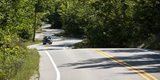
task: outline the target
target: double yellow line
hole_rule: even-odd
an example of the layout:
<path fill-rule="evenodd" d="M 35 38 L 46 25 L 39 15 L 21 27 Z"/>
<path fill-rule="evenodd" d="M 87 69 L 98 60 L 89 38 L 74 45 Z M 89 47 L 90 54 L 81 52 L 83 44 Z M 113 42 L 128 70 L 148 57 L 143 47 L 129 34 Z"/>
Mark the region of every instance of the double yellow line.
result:
<path fill-rule="evenodd" d="M 159 80 L 157 78 L 148 73 L 143 70 L 141 70 L 123 61 L 118 59 L 111 55 L 106 53 L 107 52 L 104 52 L 100 50 L 95 50 L 97 53 L 101 55 L 106 57 L 107 58 L 111 59 L 112 61 L 117 63 L 123 66 L 129 70 L 134 72 L 138 74 L 146 80 Z"/>

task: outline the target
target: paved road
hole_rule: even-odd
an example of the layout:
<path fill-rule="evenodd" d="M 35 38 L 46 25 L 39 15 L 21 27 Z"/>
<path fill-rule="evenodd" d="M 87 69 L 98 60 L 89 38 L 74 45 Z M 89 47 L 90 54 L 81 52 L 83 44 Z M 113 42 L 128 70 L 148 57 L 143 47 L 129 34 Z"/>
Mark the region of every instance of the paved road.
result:
<path fill-rule="evenodd" d="M 117 48 L 111 49 L 113 48 L 107 49 L 71 49 L 71 45 L 75 43 L 82 41 L 78 39 L 59 38 L 57 37 L 52 45 L 44 45 L 40 44 L 35 45 L 31 46 L 34 47 L 38 49 L 41 56 L 40 63 L 40 80 L 160 80 L 160 53 L 158 52 L 150 51 L 141 49 L 133 48 Z"/>
<path fill-rule="evenodd" d="M 41 61 L 47 61 L 43 63 L 42 62 L 41 67 L 47 67 L 45 70 L 41 69 L 40 69 L 42 72 L 40 79 L 41 80 L 156 80 L 160 79 L 160 61 L 159 57 L 160 57 L 159 53 L 147 52 L 145 50 L 133 49 L 124 50 L 122 49 L 117 49 L 113 50 L 103 49 L 94 50 L 90 49 L 72 49 L 68 50 L 44 50 L 39 52 L 41 52 L 41 56 L 45 57 L 47 57 Z M 48 53 L 50 57 L 51 55 L 51 59 L 49 59 L 48 55 Z M 54 66 L 52 65 L 56 63 L 56 68 Z M 116 57 L 116 59 L 113 59 L 113 56 Z M 123 62 L 119 61 L 116 60 L 123 60 Z M 58 71 L 56 71 L 56 69 L 57 68 L 58 68 Z M 47 73 L 45 73 L 46 69 L 47 71 Z M 108 57 L 108 54 L 111 55 Z M 57 75 L 59 78 L 57 79 Z M 134 52 L 129 52 L 132 51 Z M 111 56 L 112 54 L 112 57 L 110 57 Z M 53 59 L 53 63 L 52 62 Z M 127 66 L 126 64 L 127 62 Z"/>

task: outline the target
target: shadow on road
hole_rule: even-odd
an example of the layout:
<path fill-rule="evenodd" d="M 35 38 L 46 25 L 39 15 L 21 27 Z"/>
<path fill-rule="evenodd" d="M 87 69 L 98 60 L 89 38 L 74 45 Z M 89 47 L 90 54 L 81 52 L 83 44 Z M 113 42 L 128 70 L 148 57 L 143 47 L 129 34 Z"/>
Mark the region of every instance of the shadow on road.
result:
<path fill-rule="evenodd" d="M 49 48 L 51 49 L 47 48 L 49 49 L 38 49 L 38 51 L 42 51 L 51 50 L 62 50 L 62 48 Z"/>
<path fill-rule="evenodd" d="M 72 47 L 74 45 L 70 44 L 66 44 L 68 43 L 64 44 L 54 45 L 47 46 L 50 47 Z"/>
<path fill-rule="evenodd" d="M 38 48 L 38 51 L 42 51 L 51 50 L 62 50 L 71 48 L 73 46 L 71 44 L 67 44 L 63 43 L 65 44 L 52 45 L 40 45 L 45 47 L 41 48 Z"/>
<path fill-rule="evenodd" d="M 116 50 L 104 50 L 112 53 L 137 53 L 144 52 L 148 52 L 148 51 L 141 49 L 129 49 L 123 50 L 120 49 Z"/>
<path fill-rule="evenodd" d="M 137 55 L 132 56 L 134 55 L 130 56 L 124 57 L 115 57 L 117 58 L 124 61 L 133 66 L 138 67 L 144 67 L 145 65 L 145 68 L 140 68 L 140 69 L 145 71 L 149 73 L 160 73 L 160 54 L 135 54 Z M 123 66 L 114 62 L 109 59 L 105 58 L 96 58 L 92 59 L 80 61 L 73 63 L 64 64 L 61 66 L 58 67 L 71 67 L 75 69 L 86 69 L 90 68 L 90 69 L 94 68 L 95 69 L 105 69 L 119 67 L 123 67 Z M 111 51 L 113 52 L 117 52 L 115 53 L 122 52 L 131 52 L 132 54 L 132 51 L 135 52 L 144 52 L 144 53 L 147 51 L 139 50 L 117 50 L 115 51 Z M 135 74 L 133 73 L 127 73 L 130 74 Z"/>
<path fill-rule="evenodd" d="M 74 69 L 80 69 L 89 68 L 102 69 L 116 67 L 122 67 L 122 66 L 112 62 L 110 59 L 104 58 L 97 58 L 99 59 L 94 58 L 96 59 L 92 59 L 76 62 L 78 63 L 71 63 L 65 64 L 61 66 L 58 67 L 74 67 Z"/>

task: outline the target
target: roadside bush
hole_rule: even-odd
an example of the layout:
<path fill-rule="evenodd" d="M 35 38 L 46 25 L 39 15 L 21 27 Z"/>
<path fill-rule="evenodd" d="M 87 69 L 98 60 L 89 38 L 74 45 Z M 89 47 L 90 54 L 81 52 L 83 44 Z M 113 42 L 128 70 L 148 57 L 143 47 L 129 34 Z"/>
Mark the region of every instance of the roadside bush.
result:
<path fill-rule="evenodd" d="M 10 80 L 29 80 L 31 77 L 32 76 L 35 74 L 37 74 L 38 76 L 39 71 L 38 73 L 39 67 L 39 57 L 40 57 L 37 51 L 38 50 L 32 49 L 26 49 L 24 50 L 25 52 L 24 51 L 25 56 L 24 60 L 21 62 L 23 62 L 19 69 L 17 71 L 16 75 L 14 75 L 14 77 Z"/>
<path fill-rule="evenodd" d="M 33 75 L 34 71 L 38 71 L 39 64 L 38 66 L 39 60 L 39 56 L 37 51 L 35 50 L 30 50 L 26 48 L 21 48 L 17 46 L 17 47 L 14 48 L 0 49 L 1 50 L 0 53 L 1 54 L 0 57 L 0 63 L 1 61 L 0 68 L 0 80 L 29 80 L 29 78 Z"/>
<path fill-rule="evenodd" d="M 39 56 L 37 51 L 28 49 L 21 43 L 18 42 L 20 42 L 19 39 L 16 34 L 8 32 L 9 31 L 1 30 L 0 28 L 0 80 L 28 80 L 28 77 L 29 79 L 32 74 L 33 76 L 34 71 L 37 70 L 39 62 Z M 21 79 L 19 75 L 22 74 L 23 72 L 23 75 L 21 75 Z M 15 76 L 19 76 L 18 78 Z"/>
<path fill-rule="evenodd" d="M 20 49 L 18 46 L 14 48 L 9 48 L 1 49 L 0 55 L 1 53 L 1 59 L 0 60 L 2 64 L 0 64 L 1 69 L 0 72 L 1 76 L 0 74 L 0 79 L 3 80 L 10 80 L 14 75 L 15 77 L 15 75 L 17 72 L 19 68 L 21 68 L 23 62 L 25 58 L 24 54 L 24 50 L 23 52 L 24 49 Z"/>
<path fill-rule="evenodd" d="M 18 33 L 17 33 L 20 38 L 25 39 L 30 39 L 32 36 L 32 30 L 33 32 L 32 28 L 25 28 L 21 27 L 23 28 L 18 29 Z"/>

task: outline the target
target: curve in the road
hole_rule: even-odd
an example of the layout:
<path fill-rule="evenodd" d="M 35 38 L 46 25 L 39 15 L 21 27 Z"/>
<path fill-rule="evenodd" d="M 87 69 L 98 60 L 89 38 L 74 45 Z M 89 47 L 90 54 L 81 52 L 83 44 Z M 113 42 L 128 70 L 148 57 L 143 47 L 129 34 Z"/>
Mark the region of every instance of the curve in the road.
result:
<path fill-rule="evenodd" d="M 48 51 L 45 51 L 45 52 L 49 58 L 52 64 L 56 71 L 57 75 L 57 76 L 56 80 L 60 80 L 60 72 L 57 67 L 54 61 Z"/>

